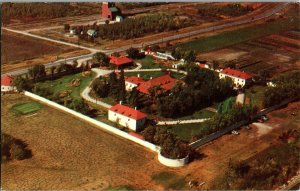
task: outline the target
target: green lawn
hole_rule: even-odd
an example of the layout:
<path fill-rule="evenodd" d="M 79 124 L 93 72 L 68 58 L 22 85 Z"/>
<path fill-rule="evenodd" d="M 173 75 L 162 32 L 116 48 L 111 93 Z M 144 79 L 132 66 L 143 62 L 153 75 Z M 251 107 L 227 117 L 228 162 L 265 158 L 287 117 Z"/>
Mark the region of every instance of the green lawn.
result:
<path fill-rule="evenodd" d="M 179 120 L 192 119 L 198 119 L 209 118 L 215 115 L 215 113 L 207 110 L 206 109 L 202 109 L 202 110 L 195 111 L 193 114 L 177 118 L 176 119 L 176 120 L 181 119 Z"/>
<path fill-rule="evenodd" d="M 177 175 L 173 173 L 169 172 L 161 172 L 156 174 L 155 174 L 151 176 L 152 180 L 153 180 L 157 183 L 162 185 L 163 186 L 165 190 L 170 190 L 168 189 L 175 190 L 182 190 L 185 188 L 186 182 L 185 177 Z"/>
<path fill-rule="evenodd" d="M 142 59 L 135 60 L 135 62 L 142 64 L 142 69 L 152 69 L 159 68 L 162 66 L 153 62 L 154 60 L 152 56 L 146 56 Z"/>
<path fill-rule="evenodd" d="M 33 102 L 22 103 L 16 104 L 12 107 L 12 111 L 16 113 L 16 114 L 20 114 L 23 115 L 35 112 L 41 109 L 42 107 L 42 105 L 40 103 L 36 102 L 33 101 Z"/>
<path fill-rule="evenodd" d="M 194 50 L 198 52 L 202 52 L 211 51 L 215 49 L 219 49 L 239 43 L 261 37 L 277 33 L 284 31 L 293 30 L 299 28 L 299 19 L 295 18 L 292 22 L 288 19 L 280 20 L 259 25 L 253 26 L 232 31 L 225 32 L 212 36 L 202 38 L 188 42 L 177 45 L 175 46 L 184 48 L 182 49 Z"/>
<path fill-rule="evenodd" d="M 263 106 L 264 91 L 266 87 L 264 86 L 252 86 L 252 87 L 246 90 L 246 96 L 250 97 L 252 100 L 253 107 L 254 106 L 259 106 L 257 107 L 262 108 Z"/>
<path fill-rule="evenodd" d="M 192 137 L 200 133 L 202 128 L 205 128 L 205 123 L 193 123 L 191 124 L 182 124 L 166 126 L 159 126 L 157 127 L 164 128 L 168 128 L 173 134 L 177 136 L 182 140 L 189 142 L 191 141 Z"/>
<path fill-rule="evenodd" d="M 72 90 L 71 97 L 77 99 L 81 98 L 80 94 L 84 89 L 92 80 L 95 74 L 93 72 L 91 76 L 85 77 L 82 76 L 81 73 L 77 73 L 79 74 L 75 74 L 62 77 L 56 80 L 37 83 L 38 86 L 45 87 L 49 88 L 54 94 L 61 91 Z M 76 87 L 70 86 L 70 82 L 74 79 L 78 79 L 76 78 L 80 79 L 80 85 Z"/>

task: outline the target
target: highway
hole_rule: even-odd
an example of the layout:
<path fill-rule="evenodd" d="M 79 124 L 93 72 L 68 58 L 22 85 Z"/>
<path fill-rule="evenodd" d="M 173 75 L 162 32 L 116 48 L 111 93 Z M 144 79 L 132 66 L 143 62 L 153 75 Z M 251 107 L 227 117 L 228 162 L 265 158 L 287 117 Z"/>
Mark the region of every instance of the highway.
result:
<path fill-rule="evenodd" d="M 36 38 L 53 42 L 87 50 L 88 50 L 92 53 L 86 55 L 78 56 L 66 59 L 58 60 L 58 61 L 45 64 L 46 67 L 55 66 L 66 61 L 70 61 L 81 58 L 87 58 L 96 52 L 102 52 L 109 55 L 112 53 L 125 51 L 131 47 L 140 48 L 143 46 L 151 45 L 161 43 L 162 39 L 156 40 L 151 41 L 143 43 L 132 44 L 109 50 L 101 50 L 87 47 L 80 45 L 53 39 L 33 34 L 26 31 L 22 31 L 3 27 L 1 29 L 35 38 Z M 223 24 L 209 27 L 193 31 L 175 35 L 163 38 L 163 42 L 164 41 L 169 41 L 188 37 L 193 35 L 197 35 L 218 30 L 225 29 L 231 27 L 249 23 L 263 19 L 267 18 L 277 13 L 282 11 L 289 3 L 283 3 L 271 9 L 253 17 L 237 21 L 230 22 Z M 14 75 L 18 75 L 26 73 L 28 71 L 28 67 L 24 69 L 20 69 L 12 72 L 8 72 L 7 74 Z"/>

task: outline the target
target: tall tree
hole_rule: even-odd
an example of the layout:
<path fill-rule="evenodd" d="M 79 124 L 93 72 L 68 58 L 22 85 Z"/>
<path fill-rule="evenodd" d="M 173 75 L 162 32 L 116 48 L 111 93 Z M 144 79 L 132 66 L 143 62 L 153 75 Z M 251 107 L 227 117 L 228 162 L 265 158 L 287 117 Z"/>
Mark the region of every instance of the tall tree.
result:
<path fill-rule="evenodd" d="M 126 99 L 126 91 L 125 82 L 124 71 L 125 70 L 121 69 L 119 81 L 118 84 L 119 82 L 119 100 L 121 101 L 125 101 Z"/>

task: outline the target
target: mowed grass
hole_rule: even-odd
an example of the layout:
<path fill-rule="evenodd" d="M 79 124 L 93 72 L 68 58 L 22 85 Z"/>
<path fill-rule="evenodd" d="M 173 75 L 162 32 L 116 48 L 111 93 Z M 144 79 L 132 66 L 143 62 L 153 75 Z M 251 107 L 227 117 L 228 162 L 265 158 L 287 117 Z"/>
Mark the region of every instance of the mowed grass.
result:
<path fill-rule="evenodd" d="M 160 68 L 161 65 L 154 63 L 154 58 L 151 56 L 146 56 L 142 59 L 135 60 L 136 62 L 141 64 L 142 65 L 142 69 L 149 69 Z"/>
<path fill-rule="evenodd" d="M 77 73 L 79 74 L 76 74 L 65 76 L 56 80 L 37 83 L 38 86 L 47 88 L 55 94 L 56 93 L 63 91 L 71 90 L 73 92 L 70 94 L 72 98 L 79 99 L 81 98 L 80 94 L 89 84 L 92 80 L 95 74 L 91 72 L 91 76 L 89 76 L 83 77 L 81 73 Z M 80 79 L 80 85 L 76 87 L 70 85 L 73 79 Z"/>
<path fill-rule="evenodd" d="M 246 90 L 246 96 L 250 98 L 252 102 L 253 106 L 256 106 L 260 108 L 261 110 L 263 107 L 264 91 L 267 88 L 263 86 L 254 85 L 256 86 L 253 86 Z"/>
<path fill-rule="evenodd" d="M 1 131 L 14 137 L 24 140 L 32 151 L 33 157 L 16 163 L 13 161 L 1 165 L 1 174 L 2 180 L 1 185 L 4 190 L 94 190 L 105 190 L 110 187 L 115 188 L 126 185 L 133 190 L 137 190 L 155 189 L 156 184 L 152 181 L 151 174 L 162 171 L 166 171 L 169 169 L 158 163 L 156 154 L 136 144 L 114 135 L 108 133 L 92 126 L 88 123 L 80 120 L 66 113 L 48 106 L 45 104 L 38 114 L 30 117 L 21 116 L 16 116 L 11 109 L 13 105 L 23 103 L 31 102 L 32 100 L 23 95 L 17 94 L 1 96 Z"/>
<path fill-rule="evenodd" d="M 195 119 L 199 119 L 210 118 L 215 115 L 215 113 L 211 111 L 205 110 L 207 109 L 203 109 L 201 110 L 195 111 L 193 114 L 177 118 L 176 119 L 176 120 L 180 120 Z"/>
<path fill-rule="evenodd" d="M 281 33 L 279 32 L 285 31 L 299 29 L 299 23 L 298 25 L 299 19 L 297 18 L 293 20 L 288 19 L 280 20 L 259 25 L 249 27 L 221 33 L 216 35 L 202 38 L 188 42 L 176 45 L 176 47 L 180 47 L 184 49 L 190 50 L 194 50 L 198 52 L 204 52 L 222 48 L 236 44 L 272 34 Z"/>
<path fill-rule="evenodd" d="M 41 109 L 42 107 L 42 105 L 40 103 L 36 102 L 33 101 L 33 102 L 22 103 L 16 104 L 12 107 L 12 110 L 17 114 L 24 115 L 35 112 Z"/>
<path fill-rule="evenodd" d="M 152 175 L 152 179 L 159 184 L 163 186 L 165 190 L 170 190 L 168 189 L 177 190 L 181 190 L 185 187 L 186 183 L 185 177 L 177 175 L 173 173 L 167 172 L 162 172 Z"/>
<path fill-rule="evenodd" d="M 157 127 L 164 128 L 168 128 L 169 131 L 179 138 L 184 141 L 191 142 L 191 141 L 193 137 L 194 136 L 200 133 L 205 127 L 205 123 L 192 123 L 190 124 L 180 124 L 165 126 L 159 126 Z"/>

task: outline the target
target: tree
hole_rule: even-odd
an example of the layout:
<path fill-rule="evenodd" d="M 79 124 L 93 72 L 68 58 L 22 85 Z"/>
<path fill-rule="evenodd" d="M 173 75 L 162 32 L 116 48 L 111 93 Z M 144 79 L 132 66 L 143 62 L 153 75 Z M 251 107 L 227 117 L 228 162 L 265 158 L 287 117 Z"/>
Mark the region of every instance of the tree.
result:
<path fill-rule="evenodd" d="M 45 66 L 40 64 L 36 65 L 34 65 L 31 69 L 30 71 L 29 69 L 29 74 L 35 81 L 41 77 L 45 76 L 46 74 Z"/>
<path fill-rule="evenodd" d="M 30 80 L 27 80 L 21 77 L 22 76 L 18 76 L 14 78 L 13 83 L 13 84 L 19 92 L 23 91 L 24 90 L 31 90 L 32 86 L 29 81 Z"/>
<path fill-rule="evenodd" d="M 189 50 L 191 51 L 187 51 L 185 52 L 183 57 L 185 61 L 190 62 L 194 62 L 196 59 L 196 55 L 195 51 Z"/>
<path fill-rule="evenodd" d="M 124 70 L 122 69 L 120 73 L 119 84 L 118 88 L 119 90 L 119 100 L 121 101 L 125 101 L 126 99 L 126 90 L 125 83 Z"/>
<path fill-rule="evenodd" d="M 107 82 L 105 81 L 107 80 L 103 80 L 99 78 L 98 78 L 94 80 L 91 86 L 93 91 L 97 94 L 96 95 L 102 98 L 107 97 L 109 92 L 109 86 Z"/>
<path fill-rule="evenodd" d="M 64 24 L 64 31 L 66 32 L 70 30 L 70 25 L 68 24 Z"/>
<path fill-rule="evenodd" d="M 118 80 L 115 72 L 111 72 L 113 73 L 110 73 L 109 78 L 109 82 L 108 80 L 109 86 L 109 95 L 116 99 L 118 99 L 119 91 L 118 84 Z"/>
<path fill-rule="evenodd" d="M 51 66 L 50 68 L 51 76 L 51 80 L 53 80 L 54 73 L 56 68 L 55 66 Z"/>
<path fill-rule="evenodd" d="M 127 53 L 129 58 L 133 58 L 134 59 L 139 57 L 140 55 L 139 54 L 139 50 L 136 48 L 130 47 L 132 48 L 130 48 L 125 52 Z"/>
<path fill-rule="evenodd" d="M 86 115 L 87 114 L 88 114 L 90 110 L 88 105 L 82 100 L 84 99 L 73 99 L 69 106 L 72 109 Z"/>
<path fill-rule="evenodd" d="M 101 65 L 99 66 L 109 66 L 109 59 L 107 55 L 103 53 L 99 52 L 95 53 L 93 56 L 93 60 L 98 63 Z"/>

